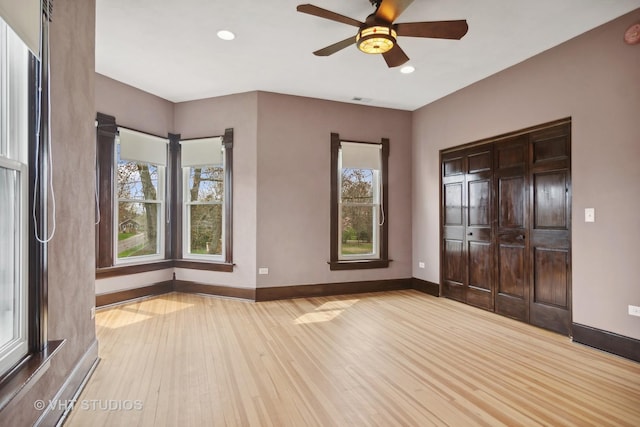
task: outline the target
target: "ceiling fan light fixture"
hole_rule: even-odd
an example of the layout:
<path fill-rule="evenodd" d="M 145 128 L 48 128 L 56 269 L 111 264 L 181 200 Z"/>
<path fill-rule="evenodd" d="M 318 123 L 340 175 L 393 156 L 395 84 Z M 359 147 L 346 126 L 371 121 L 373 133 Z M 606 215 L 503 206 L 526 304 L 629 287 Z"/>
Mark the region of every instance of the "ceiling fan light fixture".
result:
<path fill-rule="evenodd" d="M 365 26 L 360 29 L 356 37 L 356 42 L 358 47 L 362 52 L 370 54 L 380 54 L 385 53 L 392 49 L 396 42 L 397 34 L 393 27 L 381 25 L 374 25 L 372 26 Z"/>

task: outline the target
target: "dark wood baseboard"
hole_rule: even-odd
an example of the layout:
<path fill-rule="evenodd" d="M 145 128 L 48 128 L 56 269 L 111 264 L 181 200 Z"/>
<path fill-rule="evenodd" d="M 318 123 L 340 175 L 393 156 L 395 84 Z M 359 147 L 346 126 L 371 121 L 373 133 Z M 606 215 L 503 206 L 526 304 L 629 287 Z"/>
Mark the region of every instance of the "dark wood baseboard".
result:
<path fill-rule="evenodd" d="M 255 301 L 267 301 L 284 299 L 327 296 L 386 291 L 395 290 L 412 289 L 412 279 L 409 278 L 405 279 L 398 279 L 371 281 L 349 282 L 332 283 L 326 284 L 301 285 L 278 287 L 256 288 Z"/>
<path fill-rule="evenodd" d="M 414 289 L 435 296 L 439 296 L 439 285 L 434 283 L 414 278 L 407 278 L 403 279 L 396 279 L 369 281 L 345 282 L 322 284 L 259 288 L 255 289 L 203 284 L 189 281 L 177 280 L 163 282 L 139 288 L 98 295 L 96 297 L 96 307 L 102 307 L 143 297 L 158 295 L 174 291 L 179 292 L 194 293 L 259 301 L 267 301 L 284 299 L 340 295 L 410 289 Z"/>
<path fill-rule="evenodd" d="M 171 292 L 174 290 L 174 285 L 172 280 L 170 280 L 139 288 L 124 290 L 106 294 L 96 295 L 96 307 L 101 307 L 117 303 L 119 303 L 143 297 L 158 295 Z"/>
<path fill-rule="evenodd" d="M 63 402 L 59 405 L 47 405 L 41 416 L 36 423 L 36 425 L 47 426 L 62 425 L 64 421 L 73 408 L 73 404 L 65 404 L 65 402 L 72 402 L 76 401 L 89 378 L 94 371 L 99 361 L 98 352 L 98 341 L 95 339 L 67 377 L 64 383 L 53 398 L 46 402 Z"/>
<path fill-rule="evenodd" d="M 256 290 L 251 288 L 241 288 L 213 285 L 207 285 L 199 283 L 179 280 L 174 280 L 174 289 L 176 292 L 195 293 L 227 297 L 255 300 Z"/>
<path fill-rule="evenodd" d="M 434 296 L 439 297 L 440 295 L 440 286 L 436 283 L 431 282 L 416 278 L 412 278 L 412 288 L 421 292 Z"/>
<path fill-rule="evenodd" d="M 572 328 L 572 337 L 573 341 L 579 343 L 599 349 L 640 363 L 640 340 L 620 335 L 581 324 L 573 323 Z"/>

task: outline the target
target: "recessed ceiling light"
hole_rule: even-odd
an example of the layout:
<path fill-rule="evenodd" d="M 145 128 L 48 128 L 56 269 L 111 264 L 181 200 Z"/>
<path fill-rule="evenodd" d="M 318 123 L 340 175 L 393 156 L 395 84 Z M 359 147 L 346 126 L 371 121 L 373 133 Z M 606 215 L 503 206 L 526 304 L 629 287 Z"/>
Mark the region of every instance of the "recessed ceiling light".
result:
<path fill-rule="evenodd" d="M 415 67 L 411 66 L 412 65 L 409 65 L 402 67 L 400 70 L 401 73 L 405 74 L 409 74 L 414 72 L 415 71 Z"/>
<path fill-rule="evenodd" d="M 221 30 L 217 32 L 217 35 L 220 39 L 230 41 L 228 40 L 232 40 L 235 38 L 235 34 L 233 32 L 226 30 Z"/>

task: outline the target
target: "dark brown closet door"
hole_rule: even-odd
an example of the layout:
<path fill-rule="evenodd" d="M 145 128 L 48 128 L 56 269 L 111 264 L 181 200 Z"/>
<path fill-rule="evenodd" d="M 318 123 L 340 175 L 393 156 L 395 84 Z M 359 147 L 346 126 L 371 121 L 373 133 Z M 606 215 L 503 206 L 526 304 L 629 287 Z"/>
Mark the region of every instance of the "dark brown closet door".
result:
<path fill-rule="evenodd" d="M 441 266 L 442 288 L 443 295 L 452 299 L 465 302 L 465 286 L 467 271 L 467 263 L 465 257 L 465 220 L 464 203 L 465 177 L 465 164 L 466 160 L 461 153 L 451 153 L 443 156 L 441 160 L 442 188 L 441 199 L 442 207 L 441 211 L 442 229 L 442 246 L 441 250 L 442 258 Z"/>
<path fill-rule="evenodd" d="M 528 153 L 529 139 L 527 134 L 494 144 L 495 166 L 496 222 L 496 289 L 495 312 L 524 321 L 529 321 L 529 277 L 528 272 L 529 254 L 528 186 Z"/>
<path fill-rule="evenodd" d="M 465 193 L 466 211 L 465 245 L 468 271 L 468 279 L 466 283 L 466 303 L 487 309 L 493 309 L 494 303 L 492 289 L 493 268 L 494 264 L 493 259 L 492 227 L 493 207 L 492 200 L 493 166 L 492 148 L 488 145 L 478 149 L 471 149 L 466 156 L 467 164 Z"/>
<path fill-rule="evenodd" d="M 450 298 L 488 309 L 493 309 L 493 299 L 492 286 L 493 268 L 492 217 L 493 213 L 492 192 L 492 166 L 493 162 L 492 149 L 489 145 L 446 154 L 441 158 L 442 172 L 442 273 L 443 295 Z"/>
<path fill-rule="evenodd" d="M 531 265 L 530 312 L 530 323 L 565 334 L 569 334 L 571 317 L 571 283 L 570 224 L 571 212 L 570 151 L 570 123 L 531 134 L 530 154 L 531 158 L 531 192 L 530 196 L 531 210 L 531 248 L 529 260 Z"/>

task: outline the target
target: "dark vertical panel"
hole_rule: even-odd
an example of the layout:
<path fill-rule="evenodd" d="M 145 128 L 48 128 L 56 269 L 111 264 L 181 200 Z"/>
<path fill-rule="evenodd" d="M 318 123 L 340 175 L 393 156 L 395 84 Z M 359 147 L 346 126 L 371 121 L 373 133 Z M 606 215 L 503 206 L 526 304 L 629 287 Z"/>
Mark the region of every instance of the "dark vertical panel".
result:
<path fill-rule="evenodd" d="M 388 160 L 390 152 L 390 148 L 389 139 L 385 138 L 381 138 L 382 150 L 382 162 L 381 166 L 382 180 L 382 207 L 385 217 L 381 227 L 380 256 L 382 260 L 388 260 L 388 228 L 389 220 L 388 222 L 389 212 L 388 196 L 389 182 L 389 173 Z"/>
<path fill-rule="evenodd" d="M 525 299 L 524 272 L 524 261 L 525 259 L 524 246 L 518 246 L 505 244 L 500 246 L 499 251 L 499 284 L 498 293 Z"/>
<path fill-rule="evenodd" d="M 568 253 L 564 250 L 557 250 L 540 248 L 536 248 L 534 252 L 534 264 L 535 268 L 534 285 L 534 302 L 566 308 L 568 300 L 568 281 L 567 275 Z"/>
<path fill-rule="evenodd" d="M 166 197 L 167 211 L 165 233 L 165 259 L 177 259 L 182 258 L 182 179 L 180 134 L 175 134 L 169 133 L 169 152 L 166 175 L 167 179 L 166 192 Z"/>
<path fill-rule="evenodd" d="M 115 117 L 98 113 L 97 120 L 96 174 L 99 209 L 99 221 L 96 232 L 97 246 L 96 267 L 101 268 L 113 266 L 114 261 L 113 234 L 113 222 L 114 174 L 115 152 L 115 138 L 117 130 Z"/>
<path fill-rule="evenodd" d="M 466 270 L 464 260 L 464 255 L 463 251 L 464 245 L 462 241 L 452 240 L 445 240 L 445 260 L 444 279 L 462 284 L 465 282 L 465 274 Z"/>
<path fill-rule="evenodd" d="M 469 242 L 468 246 L 469 272 L 469 286 L 490 291 L 492 287 L 491 278 L 491 262 L 488 262 L 492 256 L 491 244 L 486 242 Z"/>
<path fill-rule="evenodd" d="M 338 159 L 340 144 L 340 138 L 338 133 L 331 133 L 330 150 L 331 148 L 330 181 L 330 205 L 330 263 L 338 263 L 338 232 L 339 228 L 338 219 Z"/>
<path fill-rule="evenodd" d="M 567 196 L 566 171 L 559 171 L 555 172 L 540 173 L 534 175 L 534 228 L 539 229 L 547 228 L 554 229 L 567 229 L 567 209 L 566 198 Z"/>
<path fill-rule="evenodd" d="M 525 181 L 524 176 L 513 176 L 498 179 L 499 226 L 510 228 L 522 228 L 526 225 L 524 217 L 525 213 L 526 201 Z"/>
<path fill-rule="evenodd" d="M 444 185 L 444 190 L 443 201 L 445 210 L 444 215 L 444 225 L 463 225 L 463 187 L 462 183 L 453 183 Z"/>
<path fill-rule="evenodd" d="M 48 235 L 48 217 L 47 213 L 49 180 L 49 176 L 46 166 L 48 158 L 48 149 L 45 143 L 48 132 L 47 114 L 48 76 L 43 76 L 42 106 L 40 129 L 41 141 L 37 140 L 36 134 L 37 122 L 37 106 L 36 101 L 38 92 L 39 62 L 34 56 L 30 54 L 29 65 L 29 116 L 28 120 L 29 134 L 28 148 L 29 186 L 29 212 L 34 214 L 29 215 L 28 258 L 29 269 L 28 282 L 28 299 L 29 311 L 28 316 L 29 352 L 41 352 L 46 345 L 48 337 L 47 323 L 48 315 L 48 265 L 47 244 L 39 242 L 36 238 L 36 232 L 42 239 Z M 47 53 L 43 52 L 43 61 L 48 61 Z M 38 176 L 38 186 L 34 185 Z"/>
<path fill-rule="evenodd" d="M 233 263 L 233 156 L 234 134 L 233 128 L 227 128 L 224 135 L 223 142 L 225 150 L 225 262 L 230 264 Z"/>
<path fill-rule="evenodd" d="M 469 206 L 468 213 L 469 217 L 468 222 L 468 226 L 490 226 L 490 211 L 491 189 L 491 180 L 479 180 L 468 183 L 468 201 Z"/>

